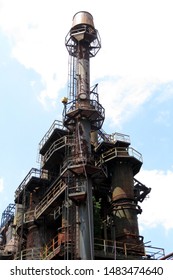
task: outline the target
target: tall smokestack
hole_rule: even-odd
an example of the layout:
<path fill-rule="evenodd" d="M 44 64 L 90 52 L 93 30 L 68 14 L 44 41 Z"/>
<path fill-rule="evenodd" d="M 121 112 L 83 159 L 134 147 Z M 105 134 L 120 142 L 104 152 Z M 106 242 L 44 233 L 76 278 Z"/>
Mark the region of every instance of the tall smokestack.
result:
<path fill-rule="evenodd" d="M 74 177 L 74 183 L 73 192 L 69 187 L 69 196 L 76 205 L 76 238 L 75 242 L 76 246 L 76 258 L 83 259 L 94 259 L 94 245 L 93 222 L 93 216 L 92 185 L 91 176 L 98 170 L 95 166 L 92 160 L 91 149 L 91 132 L 101 128 L 104 118 L 104 110 L 95 96 L 95 99 L 91 99 L 90 83 L 90 58 L 95 56 L 101 46 L 98 33 L 94 26 L 93 18 L 91 14 L 85 11 L 80 11 L 73 16 L 72 27 L 66 38 L 66 46 L 69 53 L 72 58 L 71 65 L 71 75 L 72 79 L 70 87 L 72 99 L 70 103 L 65 105 L 65 114 L 64 125 L 73 132 L 74 144 L 71 154 L 70 170 Z"/>

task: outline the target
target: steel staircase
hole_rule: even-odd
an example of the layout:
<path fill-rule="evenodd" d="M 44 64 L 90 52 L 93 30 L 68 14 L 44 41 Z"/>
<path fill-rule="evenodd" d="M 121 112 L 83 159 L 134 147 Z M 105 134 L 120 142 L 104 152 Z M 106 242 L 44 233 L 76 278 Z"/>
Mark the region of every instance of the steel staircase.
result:
<path fill-rule="evenodd" d="M 36 207 L 35 210 L 35 219 L 38 219 L 50 206 L 58 197 L 58 196 L 64 192 L 67 187 L 66 183 L 61 179 L 58 178 L 59 180 L 55 182 L 53 187 L 50 190 L 44 197 Z"/>

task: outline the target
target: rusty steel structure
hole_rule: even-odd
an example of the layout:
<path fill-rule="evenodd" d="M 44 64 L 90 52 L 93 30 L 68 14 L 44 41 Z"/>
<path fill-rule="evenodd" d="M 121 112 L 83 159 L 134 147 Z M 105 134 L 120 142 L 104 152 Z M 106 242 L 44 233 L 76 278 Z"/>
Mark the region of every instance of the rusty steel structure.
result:
<path fill-rule="evenodd" d="M 69 56 L 68 96 L 62 99 L 63 107 L 63 122 L 55 120 L 52 125 L 39 144 L 40 164 L 40 169 L 32 168 L 16 190 L 14 204 L 9 207 L 3 214 L 0 231 L 0 259 L 68 259 L 72 260 L 115 259 L 155 259 L 164 258 L 164 249 L 147 246 L 139 232 L 138 221 L 138 215 L 142 212 L 140 204 L 150 192 L 150 189 L 136 179 L 135 175 L 139 172 L 142 165 L 142 155 L 130 146 L 130 136 L 119 133 L 108 134 L 101 129 L 105 118 L 105 111 L 99 101 L 98 85 L 90 86 L 90 59 L 96 56 L 101 47 L 100 35 L 95 27 L 92 15 L 84 10 L 74 15 L 71 28 L 65 39 L 65 43 Z"/>

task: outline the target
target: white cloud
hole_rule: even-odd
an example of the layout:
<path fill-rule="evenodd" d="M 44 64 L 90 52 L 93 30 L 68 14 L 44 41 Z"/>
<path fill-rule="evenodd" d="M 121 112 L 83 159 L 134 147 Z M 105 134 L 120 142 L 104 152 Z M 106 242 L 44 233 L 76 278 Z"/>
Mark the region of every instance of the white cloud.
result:
<path fill-rule="evenodd" d="M 171 37 L 171 31 L 173 20 L 171 13 L 171 1 L 135 1 L 122 1 L 115 2 L 115 9 L 107 8 L 107 14 L 104 10 L 103 13 L 95 16 L 98 17 L 98 28 L 100 31 L 103 47 L 99 58 L 102 62 L 103 67 L 99 67 L 99 72 L 103 75 L 110 75 L 108 74 L 124 76 L 129 75 L 136 77 L 146 77 L 151 79 L 156 78 L 162 81 L 172 80 L 172 64 L 173 60 L 172 53 L 173 41 Z"/>
<path fill-rule="evenodd" d="M 0 192 L 2 192 L 4 188 L 4 185 L 3 178 L 0 178 Z"/>
<path fill-rule="evenodd" d="M 108 78 L 102 81 L 99 86 L 100 101 L 104 106 L 106 110 L 106 119 L 112 120 L 112 124 L 118 126 L 129 119 L 129 117 L 132 117 L 140 107 L 141 105 L 145 103 L 155 94 L 155 89 L 158 86 L 146 79 L 138 79 L 126 77 L 122 77 L 116 79 L 112 78 Z"/>
<path fill-rule="evenodd" d="M 139 223 L 141 228 L 148 228 L 146 229 L 153 228 L 159 226 L 163 226 L 167 232 L 169 229 L 173 229 L 173 221 L 172 217 L 173 209 L 172 197 L 173 191 L 173 171 L 169 170 L 165 171 L 159 170 L 142 170 L 136 177 L 139 181 L 152 189 L 148 199 L 144 200 L 141 206 L 143 210 L 142 214 L 138 216 L 139 218 Z"/>
<path fill-rule="evenodd" d="M 95 25 L 101 35 L 102 43 L 102 49 L 96 57 L 92 59 L 91 66 L 91 82 L 106 77 L 111 77 L 111 80 L 101 83 L 100 90 L 106 94 L 106 98 L 101 97 L 107 110 L 108 116 L 112 116 L 113 121 L 117 124 L 126 119 L 135 113 L 138 107 L 145 103 L 153 94 L 153 87 L 172 80 L 173 66 L 173 58 L 172 54 L 173 42 L 171 38 L 173 22 L 172 11 L 172 3 L 168 0 L 163 1 L 133 0 L 116 1 L 112 0 L 108 3 L 102 2 L 99 5 L 91 0 L 85 1 L 75 0 L 71 2 L 64 0 L 62 6 L 55 0 L 24 0 L 18 0 L 14 1 L 8 0 L 1 1 L 0 26 L 5 33 L 9 36 L 12 46 L 12 56 L 27 68 L 33 69 L 40 75 L 44 88 L 40 93 L 38 99 L 44 105 L 48 104 L 49 99 L 53 104 L 59 93 L 66 85 L 68 74 L 68 54 L 64 44 L 64 39 L 71 26 L 73 15 L 80 10 L 87 10 L 93 14 Z M 114 80 L 121 76 L 117 83 Z M 172 85 L 169 96 L 172 95 Z M 109 100 L 105 99 L 109 96 Z"/>
<path fill-rule="evenodd" d="M 68 58 L 68 54 L 65 48 L 64 39 L 68 30 L 67 23 L 63 19 L 64 15 L 59 9 L 56 1 L 21 1 L 19 0 L 15 1 L 15 5 L 8 0 L 4 2 L 4 9 L 2 9 L 1 14 L 0 24 L 5 33 L 9 36 L 12 46 L 12 56 L 27 68 L 31 68 L 40 75 L 44 89 L 40 94 L 38 98 L 44 106 L 47 100 L 45 99 L 56 100 L 59 91 L 63 88 L 67 81 Z M 72 14 L 69 17 L 69 26 L 71 23 Z"/>

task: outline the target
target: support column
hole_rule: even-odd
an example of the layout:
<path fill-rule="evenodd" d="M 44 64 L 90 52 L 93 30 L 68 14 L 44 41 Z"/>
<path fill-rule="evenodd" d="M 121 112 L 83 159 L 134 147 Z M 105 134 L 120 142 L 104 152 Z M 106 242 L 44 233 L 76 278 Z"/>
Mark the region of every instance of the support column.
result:
<path fill-rule="evenodd" d="M 119 162 L 114 163 L 114 169 L 112 173 L 112 178 L 111 185 L 112 193 L 113 215 L 113 219 L 115 227 L 113 236 L 114 235 L 117 241 L 124 243 L 131 244 L 129 250 L 135 250 L 139 251 L 143 251 L 143 246 L 139 248 L 142 245 L 141 238 L 139 235 L 138 222 L 137 216 L 141 211 L 134 198 L 133 172 L 130 162 L 123 161 L 123 162 L 119 161 Z M 135 249 L 135 244 L 137 246 Z"/>

